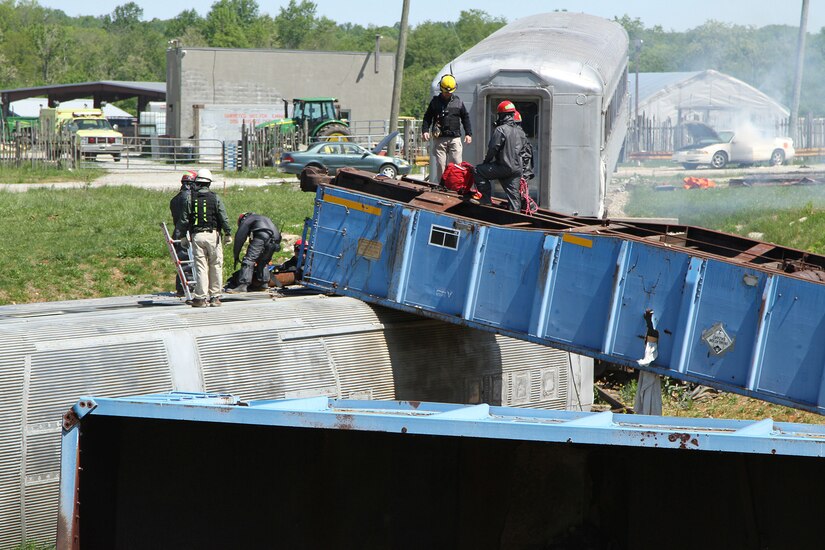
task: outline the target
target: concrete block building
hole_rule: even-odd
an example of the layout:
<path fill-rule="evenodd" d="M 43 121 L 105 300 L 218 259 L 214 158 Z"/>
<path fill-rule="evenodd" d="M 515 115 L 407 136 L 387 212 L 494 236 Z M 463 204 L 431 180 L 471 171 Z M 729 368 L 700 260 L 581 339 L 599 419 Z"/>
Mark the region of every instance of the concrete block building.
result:
<path fill-rule="evenodd" d="M 395 58 L 395 54 L 370 52 L 339 52 L 248 49 L 192 48 L 173 44 L 167 51 L 167 134 L 172 137 L 193 138 L 237 139 L 237 131 L 243 122 L 261 122 L 284 116 L 284 101 L 299 97 L 334 97 L 339 100 L 343 114 L 351 120 L 387 120 L 390 114 Z"/>

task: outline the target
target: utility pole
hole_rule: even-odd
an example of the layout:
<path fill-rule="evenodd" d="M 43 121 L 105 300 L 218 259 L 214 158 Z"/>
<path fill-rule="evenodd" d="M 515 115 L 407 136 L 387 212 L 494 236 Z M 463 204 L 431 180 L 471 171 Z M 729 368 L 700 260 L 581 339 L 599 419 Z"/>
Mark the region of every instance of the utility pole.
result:
<path fill-rule="evenodd" d="M 634 47 L 634 65 L 635 73 L 634 114 L 634 122 L 633 126 L 635 135 L 636 152 L 639 152 L 641 147 L 640 142 L 639 114 L 638 110 L 639 100 L 639 63 L 640 53 L 643 43 L 643 39 L 636 39 L 633 41 Z"/>
<path fill-rule="evenodd" d="M 797 139 L 797 126 L 799 114 L 799 107 L 804 64 L 804 56 L 807 28 L 809 0 L 802 0 L 802 5 L 797 47 L 797 53 L 792 102 L 789 125 L 789 136 L 794 140 L 794 144 L 798 147 L 800 140 Z"/>
<path fill-rule="evenodd" d="M 406 45 L 408 30 L 408 17 L 410 0 L 403 0 L 402 11 L 398 44 L 395 65 L 395 69 L 389 126 L 390 134 L 398 128 L 398 116 L 400 108 L 400 99 L 403 76 L 403 70 L 405 61 Z M 388 155 L 392 157 L 395 153 L 395 146 L 396 140 L 392 139 L 388 145 Z"/>

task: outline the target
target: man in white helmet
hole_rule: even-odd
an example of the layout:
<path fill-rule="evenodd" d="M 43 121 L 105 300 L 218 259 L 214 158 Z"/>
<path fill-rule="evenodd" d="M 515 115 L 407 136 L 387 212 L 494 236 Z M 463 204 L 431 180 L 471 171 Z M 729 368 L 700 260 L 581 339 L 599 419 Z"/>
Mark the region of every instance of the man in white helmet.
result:
<path fill-rule="evenodd" d="M 191 307 L 221 306 L 221 292 L 223 276 L 223 255 L 221 233 L 225 244 L 232 243 L 231 231 L 226 210 L 219 196 L 209 190 L 212 180 L 211 170 L 201 168 L 195 178 L 195 190 L 191 195 L 180 221 L 176 227 L 177 234 L 185 235 L 187 229 L 192 236 L 197 281 Z"/>
<path fill-rule="evenodd" d="M 439 184 L 445 168 L 448 163 L 461 164 L 463 149 L 461 134 L 461 126 L 464 130 L 464 142 L 468 144 L 472 143 L 472 131 L 469 114 L 462 100 L 454 93 L 457 88 L 455 76 L 447 74 L 440 79 L 439 85 L 440 93 L 432 97 L 423 119 L 422 137 L 426 141 L 432 139 L 431 153 L 435 158 L 435 163 L 430 166 L 429 182 Z"/>

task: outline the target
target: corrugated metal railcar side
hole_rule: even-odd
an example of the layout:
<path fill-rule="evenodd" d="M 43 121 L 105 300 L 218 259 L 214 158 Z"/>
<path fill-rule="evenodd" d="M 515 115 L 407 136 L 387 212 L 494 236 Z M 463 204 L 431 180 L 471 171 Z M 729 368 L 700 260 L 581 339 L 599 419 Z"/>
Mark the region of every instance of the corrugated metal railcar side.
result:
<path fill-rule="evenodd" d="M 62 413 L 83 394 L 119 396 L 170 391 L 231 392 L 250 400 L 325 395 L 339 398 L 434 400 L 468 403 L 483 402 L 539 408 L 579 408 L 579 397 L 585 410 L 592 402 L 592 381 L 589 370 L 582 390 L 579 365 L 571 365 L 566 352 L 434 321 L 374 306 L 352 298 L 310 296 L 228 303 L 224 307 L 199 310 L 155 300 L 155 307 L 138 307 L 134 297 L 0 307 L 0 389 L 2 393 L 0 424 L 0 548 L 13 548 L 23 540 L 52 542 L 55 532 L 59 470 L 60 421 Z"/>

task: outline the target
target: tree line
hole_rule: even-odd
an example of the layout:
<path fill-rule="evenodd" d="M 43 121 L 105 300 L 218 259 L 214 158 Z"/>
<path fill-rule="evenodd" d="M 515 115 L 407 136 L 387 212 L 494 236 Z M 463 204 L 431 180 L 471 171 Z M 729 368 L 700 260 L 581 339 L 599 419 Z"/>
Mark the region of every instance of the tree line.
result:
<path fill-rule="evenodd" d="M 382 52 L 396 52 L 400 25 L 382 26 L 338 23 L 317 13 L 317 4 L 308 0 L 292 0 L 273 17 L 262 12 L 256 0 L 216 0 L 203 18 L 192 8 L 167 19 L 143 20 L 143 9 L 133 1 L 121 4 L 108 15 L 68 17 L 62 10 L 45 8 L 33 0 L 0 0 L 0 89 L 102 80 L 166 81 L 165 49 L 172 38 L 189 47 L 258 48 L 347 51 L 372 51 L 377 39 Z M 710 21 L 686 32 L 665 31 L 661 26 L 646 27 L 643 21 L 626 15 L 614 18 L 626 28 L 631 41 L 630 72 L 636 71 L 636 58 L 640 72 L 698 71 L 711 68 L 741 79 L 788 106 L 791 102 L 798 28 L 785 25 L 771 25 L 760 28 Z M 427 21 L 409 28 L 400 114 L 421 118 L 429 100 L 431 79 L 451 60 L 508 22 L 503 18 L 493 17 L 481 10 L 463 10 L 457 21 Z M 825 117 L 825 100 L 819 92 L 825 84 L 825 32 L 808 33 L 805 56 L 806 62 L 799 113 Z M 134 113 L 135 101 L 119 105 Z M 642 41 L 637 56 L 633 44 L 636 39 Z M 326 95 L 331 92 L 320 90 L 316 93 Z"/>

